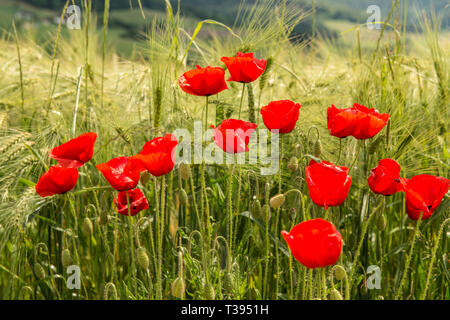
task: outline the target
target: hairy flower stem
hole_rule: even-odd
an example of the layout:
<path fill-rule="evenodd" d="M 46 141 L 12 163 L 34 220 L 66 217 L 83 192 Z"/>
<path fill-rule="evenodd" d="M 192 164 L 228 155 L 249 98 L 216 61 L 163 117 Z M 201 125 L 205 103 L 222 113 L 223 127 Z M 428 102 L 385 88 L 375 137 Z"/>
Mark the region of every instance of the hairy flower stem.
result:
<path fill-rule="evenodd" d="M 347 273 L 345 272 L 344 274 L 345 288 L 344 298 L 345 300 L 349 300 L 350 298 L 350 291 L 348 279 Z M 336 270 L 341 266 L 338 265 L 336 265 L 332 267 L 330 271 L 330 276 L 332 288 L 334 288 L 334 282 L 333 277 Z"/>
<path fill-rule="evenodd" d="M 314 295 L 313 289 L 314 285 L 313 273 L 313 269 L 309 269 L 309 300 L 313 299 Z"/>
<path fill-rule="evenodd" d="M 77 242 L 79 238 L 77 235 L 78 231 L 78 219 L 74 203 L 74 198 L 73 194 L 66 194 L 69 202 L 71 211 L 73 216 L 75 225 L 74 226 L 74 230 L 75 236 L 72 237 L 72 244 L 74 248 L 75 257 L 75 261 L 79 266 L 80 262 L 80 261 L 78 253 L 78 244 Z"/>
<path fill-rule="evenodd" d="M 205 132 L 207 130 L 208 122 L 208 107 L 209 105 L 208 100 L 208 96 L 206 96 L 205 103 L 205 117 L 204 128 Z"/>
<path fill-rule="evenodd" d="M 158 253 L 159 263 L 158 265 L 159 291 L 157 294 L 160 301 L 162 298 L 162 269 L 163 261 L 162 254 L 164 234 L 165 216 L 165 176 L 161 176 L 161 189 L 160 212 L 160 220 L 159 218 L 160 227 Z"/>
<path fill-rule="evenodd" d="M 325 266 L 324 268 L 321 268 L 322 287 L 322 299 L 325 300 L 327 299 L 327 294 L 326 277 L 326 270 Z"/>
<path fill-rule="evenodd" d="M 156 295 L 157 299 L 161 299 L 162 297 L 162 287 L 160 270 L 161 262 L 159 252 L 161 238 L 160 240 L 160 229 L 161 225 L 159 213 L 160 212 L 159 207 L 160 209 L 160 200 L 158 190 L 158 185 L 157 180 L 158 179 L 154 178 L 154 186 L 155 206 L 156 218 L 155 229 L 157 256 L 158 261 L 157 265 L 157 269 L 155 270 L 156 276 Z"/>
<path fill-rule="evenodd" d="M 233 175 L 235 167 L 234 163 L 230 168 L 229 174 L 228 191 L 228 199 L 227 203 L 228 215 L 228 229 L 229 243 L 229 247 L 230 257 L 232 252 L 232 248 L 233 240 L 232 242 L 233 236 L 233 211 L 232 202 L 233 182 Z"/>
<path fill-rule="evenodd" d="M 271 191 L 266 186 L 265 191 L 265 203 L 266 205 L 262 208 L 264 209 L 265 227 L 265 257 L 264 280 L 264 292 L 263 290 L 264 295 L 264 299 L 267 299 L 268 289 L 268 274 L 270 255 L 270 243 L 269 234 L 270 212 L 269 199 L 270 195 L 269 192 Z"/>
<path fill-rule="evenodd" d="M 341 157 L 342 147 L 342 138 L 339 138 L 339 150 L 338 157 L 335 163 L 335 165 L 338 165 Z"/>
<path fill-rule="evenodd" d="M 349 168 L 348 172 L 351 172 L 351 170 L 359 157 L 362 147 L 362 145 L 364 142 L 365 141 L 361 141 L 358 143 L 358 147 L 357 152 L 354 159 Z"/>
<path fill-rule="evenodd" d="M 248 99 L 249 117 L 249 122 L 254 123 L 256 122 L 255 111 L 255 105 L 253 89 L 251 84 L 250 82 L 247 86 L 248 95 Z"/>
<path fill-rule="evenodd" d="M 207 195 L 206 186 L 206 166 L 205 161 L 203 161 L 201 167 L 201 183 L 202 205 L 202 211 L 204 218 L 204 231 L 206 235 L 206 247 L 209 247 L 210 234 L 211 230 L 210 221 L 209 204 Z"/>
<path fill-rule="evenodd" d="M 350 272 L 349 281 L 349 286 L 351 287 L 353 283 L 353 278 L 355 271 L 357 263 L 361 250 L 367 230 L 371 220 L 374 216 L 383 203 L 384 202 L 380 202 L 380 204 L 375 208 L 374 208 L 372 212 L 362 226 L 361 237 L 358 244 L 357 250 L 356 250 L 354 258 Z"/>
<path fill-rule="evenodd" d="M 278 299 L 279 285 L 279 259 L 278 244 L 279 224 L 280 208 L 277 208 L 275 216 L 275 238 L 276 236 L 275 243 L 276 265 L 276 287 L 275 292 L 276 298 L 275 296 L 276 301 Z M 281 135 L 280 140 L 280 153 L 279 164 L 278 187 L 278 193 L 281 194 L 282 188 L 282 170 L 283 154 L 284 142 L 283 144 L 284 136 L 285 135 Z"/>
<path fill-rule="evenodd" d="M 135 256 L 134 258 L 135 252 L 134 248 L 133 229 L 133 220 L 131 214 L 129 191 L 128 190 L 126 191 L 127 201 L 128 216 L 129 234 L 130 240 L 131 260 L 131 276 L 129 279 L 129 285 L 131 290 L 132 286 L 135 290 L 137 288 L 132 284 L 132 280 L 136 279 Z"/>
<path fill-rule="evenodd" d="M 196 198 L 195 191 L 194 183 L 192 173 L 189 178 L 191 193 L 192 191 L 192 201 L 194 206 L 194 210 L 196 214 L 197 223 L 201 224 L 200 225 L 200 229 L 202 227 L 202 223 L 200 219 L 199 212 L 199 211 Z"/>
<path fill-rule="evenodd" d="M 421 213 L 419 217 L 419 219 L 416 223 L 416 227 L 415 228 L 411 245 L 410 251 L 406 259 L 405 265 L 398 289 L 395 297 L 394 300 L 398 300 L 399 299 L 402 292 L 402 288 L 406 278 L 410 263 L 415 245 L 415 241 L 417 236 L 419 232 L 419 227 L 421 223 L 423 213 Z"/>
<path fill-rule="evenodd" d="M 237 216 L 240 212 L 241 195 L 242 179 L 242 167 L 239 163 L 238 166 L 238 175 L 237 196 L 235 208 L 235 215 Z M 237 230 L 238 226 L 238 219 L 235 219 L 233 226 L 233 230 Z M 232 242 L 234 243 L 236 234 L 233 234 Z"/>
<path fill-rule="evenodd" d="M 429 264 L 428 269 L 425 286 L 423 291 L 420 297 L 420 300 L 425 300 L 426 298 L 427 292 L 431 277 L 432 273 L 432 270 L 437 250 L 445 225 L 450 222 L 450 218 L 448 218 L 442 223 L 436 238 L 434 246 L 431 253 L 431 259 Z"/>
<path fill-rule="evenodd" d="M 209 251 L 210 237 L 211 229 L 210 222 L 210 218 L 209 205 L 207 193 L 206 188 L 206 166 L 204 158 L 201 167 L 201 183 L 202 205 L 202 212 L 204 216 L 204 225 L 206 237 L 205 241 L 205 249 Z M 207 130 L 208 116 L 208 96 L 206 96 L 205 103 L 205 121 L 204 125 L 205 131 Z"/>
<path fill-rule="evenodd" d="M 239 108 L 238 119 L 241 119 L 241 113 L 243 101 L 243 98 L 244 96 L 246 83 L 243 83 L 242 91 L 241 96 Z"/>
<path fill-rule="evenodd" d="M 289 271 L 290 289 L 290 299 L 292 300 L 294 299 L 293 292 L 293 276 L 292 259 L 292 254 L 290 250 L 289 253 Z"/>

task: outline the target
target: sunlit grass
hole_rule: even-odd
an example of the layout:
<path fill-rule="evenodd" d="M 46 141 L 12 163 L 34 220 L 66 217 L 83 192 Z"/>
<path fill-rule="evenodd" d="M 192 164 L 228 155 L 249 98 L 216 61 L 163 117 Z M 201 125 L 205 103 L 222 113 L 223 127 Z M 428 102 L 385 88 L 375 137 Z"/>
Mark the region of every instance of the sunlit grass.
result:
<path fill-rule="evenodd" d="M 221 66 L 220 57 L 235 54 L 238 50 L 255 53 L 258 58 L 273 58 L 264 86 L 257 81 L 252 85 L 259 107 L 277 99 L 289 99 L 302 104 L 297 128 L 286 138 L 282 192 L 297 188 L 304 196 L 290 194 L 278 216 L 267 206 L 269 198 L 279 192 L 275 177 L 259 175 L 257 165 L 242 166 L 240 190 L 237 168 L 233 173 L 231 189 L 233 204 L 240 198 L 240 211 L 235 213 L 235 235 L 231 257 L 227 250 L 227 193 L 230 170 L 225 166 L 207 166 L 206 184 L 211 215 L 212 233 L 204 234 L 195 215 L 194 198 L 200 203 L 200 171 L 197 165 L 192 166 L 192 180 L 181 180 L 177 167 L 166 179 L 165 197 L 166 205 L 163 244 L 162 299 L 174 299 L 170 286 L 179 275 L 179 251 L 184 260 L 183 277 L 186 283 L 185 299 L 223 299 L 295 299 L 320 297 L 319 272 L 314 271 L 312 280 L 308 270 L 290 258 L 279 230 L 287 230 L 304 219 L 303 212 L 313 217 L 323 217 L 323 211 L 309 200 L 304 171 L 318 136 L 322 144 L 322 159 L 334 162 L 338 159 L 339 139 L 329 135 L 326 124 L 326 108 L 333 104 L 339 107 L 349 107 L 356 102 L 391 114 L 389 137 L 385 127 L 380 133 L 384 138 L 372 154 L 361 152 L 351 172 L 354 183 L 343 206 L 330 209 L 329 218 L 340 230 L 345 244 L 339 263 L 353 276 L 348 299 L 392 299 L 396 296 L 416 224 L 405 215 L 403 194 L 382 198 L 371 193 L 367 186 L 368 172 L 380 159 L 391 157 L 400 163 L 404 178 L 423 173 L 450 177 L 448 74 L 448 33 L 433 29 L 433 21 L 424 21 L 422 34 L 407 34 L 405 43 L 386 31 L 377 52 L 374 38 L 366 37 L 368 31 L 361 32 L 361 52 L 356 45 L 356 30 L 344 34 L 350 46 L 320 38 L 301 44 L 289 42 L 289 30 L 306 14 L 289 7 L 283 9 L 283 2 L 261 1 L 262 5 L 243 9 L 234 26 L 225 26 L 211 20 L 200 25 L 185 25 L 174 9 L 148 29 L 146 42 L 135 46 L 133 59 L 126 59 L 116 54 L 110 42 L 102 52 L 103 30 L 88 29 L 88 57 L 85 51 L 86 37 L 84 30 L 67 32 L 59 40 L 56 58 L 51 60 L 56 34 L 52 33 L 45 48 L 35 43 L 32 35 L 19 34 L 20 66 L 13 34 L 0 41 L 0 228 L 0 296 L 5 299 L 93 299 L 114 298 L 114 291 L 121 300 L 157 298 L 156 200 L 161 191 L 161 181 L 153 178 L 140 185 L 150 203 L 150 208 L 134 218 L 135 244 L 144 247 L 150 258 L 149 269 L 138 267 L 134 277 L 129 269 L 131 256 L 128 219 L 116 213 L 113 200 L 116 195 L 94 166 L 115 157 L 131 155 L 139 151 L 145 141 L 178 128 L 192 129 L 193 121 L 203 119 L 203 100 L 182 93 L 177 84 L 178 76 L 195 64 Z M 427 299 L 449 299 L 448 234 L 445 228 L 439 239 L 438 232 L 449 213 L 450 201 L 448 194 L 432 218 L 422 222 L 400 298 L 417 299 L 426 292 Z M 94 131 L 99 135 L 93 159 L 80 170 L 80 178 L 74 190 L 65 195 L 46 198 L 36 196 L 33 185 L 51 163 L 47 155 L 50 149 L 86 131 Z M 229 82 L 230 89 L 212 98 L 211 106 L 222 105 L 232 117 L 237 117 L 241 87 Z M 65 248 L 82 271 L 82 290 L 68 290 L 65 283 L 68 275 L 60 259 Z M 345 138 L 338 164 L 350 166 L 357 154 L 358 140 Z M 381 290 L 368 290 L 365 284 L 367 267 L 376 264 L 381 268 Z M 87 216 L 93 223 L 93 236 L 83 234 L 81 224 Z M 292 155 L 300 159 L 298 171 L 291 172 L 285 168 Z M 264 205 L 262 212 L 249 214 L 256 198 Z M 345 296 L 345 281 L 334 280 L 335 287 Z M 188 206 L 180 202 L 180 189 L 187 191 Z M 386 218 L 386 228 L 380 231 L 377 227 L 380 215 Z M 42 280 L 35 270 L 38 262 L 47 274 Z M 331 290 L 331 272 L 327 268 L 327 286 Z M 196 26 L 204 36 L 193 38 Z M 275 270 L 277 252 L 279 256 L 279 273 Z M 208 121 L 214 124 L 213 110 Z M 258 113 L 258 126 L 264 127 Z M 366 141 L 365 148 L 369 149 L 372 141 Z M 434 259 L 429 273 L 431 253 Z M 78 110 L 74 111 L 78 94 Z M 102 88 L 102 62 L 104 71 Z"/>

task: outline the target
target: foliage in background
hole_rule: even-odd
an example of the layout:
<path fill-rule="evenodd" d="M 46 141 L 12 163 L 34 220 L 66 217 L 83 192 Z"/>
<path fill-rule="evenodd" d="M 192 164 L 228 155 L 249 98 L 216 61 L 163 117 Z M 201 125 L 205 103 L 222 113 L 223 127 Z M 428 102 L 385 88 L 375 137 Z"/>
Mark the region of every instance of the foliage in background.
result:
<path fill-rule="evenodd" d="M 54 25 L 44 46 L 38 45 L 32 36 L 10 33 L 0 43 L 0 150 L 2 157 L 0 169 L 0 296 L 5 299 L 143 299 L 159 297 L 155 283 L 158 267 L 162 265 L 162 298 L 167 299 L 182 298 L 257 299 L 299 299 L 319 297 L 320 272 L 310 272 L 291 258 L 279 233 L 310 217 L 323 217 L 323 212 L 309 200 L 304 169 L 320 137 L 322 159 L 335 162 L 339 153 L 339 141 L 328 134 L 326 124 L 326 108 L 332 104 L 343 108 L 357 102 L 391 114 L 389 132 L 382 130 L 380 138 L 363 145 L 365 152 L 358 153 L 358 141 L 347 138 L 343 142 L 339 164 L 348 166 L 356 160 L 351 172 L 353 183 L 348 198 L 342 206 L 330 209 L 329 217 L 342 234 L 345 245 L 339 261 L 350 277 L 348 286 L 344 278 L 335 279 L 334 269 L 327 268 L 326 281 L 329 291 L 334 287 L 346 298 L 357 299 L 395 298 L 414 299 L 422 298 L 449 299 L 448 224 L 450 200 L 447 196 L 432 218 L 422 223 L 412 254 L 408 256 L 415 225 L 406 215 L 403 193 L 386 198 L 372 194 L 367 186 L 368 171 L 382 158 L 392 157 L 402 165 L 402 176 L 409 177 L 422 173 L 450 177 L 449 124 L 449 38 L 440 32 L 435 22 L 424 17 L 419 27 L 423 35 L 403 33 L 400 8 L 394 5 L 390 23 L 397 27 L 396 32 L 373 31 L 371 46 L 366 46 L 357 28 L 350 33 L 355 37 L 352 46 L 341 46 L 337 40 L 313 39 L 309 46 L 289 41 L 290 32 L 305 13 L 296 7 L 282 8 L 282 3 L 264 1 L 265 5 L 243 8 L 231 31 L 213 20 L 197 26 L 203 30 L 215 30 L 207 37 L 197 37 L 183 25 L 181 17 L 169 7 L 160 21 L 149 28 L 145 45 L 136 48 L 131 59 L 120 58 L 111 47 L 103 46 L 103 31 L 83 24 L 83 31 L 57 33 Z M 132 219 L 133 240 L 129 238 L 129 218 L 118 215 L 112 201 L 115 195 L 94 166 L 115 157 L 134 154 L 149 139 L 178 128 L 192 128 L 193 120 L 202 119 L 203 104 L 184 94 L 177 87 L 177 77 L 195 64 L 220 65 L 220 57 L 232 55 L 239 50 L 272 59 L 272 66 L 253 89 L 258 107 L 274 100 L 287 98 L 303 104 L 296 130 L 285 139 L 282 192 L 297 188 L 301 193 L 291 193 L 278 214 L 268 206 L 270 197 L 279 192 L 274 177 L 259 176 L 258 166 L 246 165 L 232 175 L 226 166 L 207 166 L 206 188 L 211 214 L 212 234 L 204 234 L 196 209 L 201 199 L 199 167 L 192 165 L 190 178 L 184 181 L 178 168 L 168 177 L 164 189 L 159 179 L 152 179 L 139 185 L 150 201 L 150 208 Z M 41 198 L 35 194 L 33 185 L 49 165 L 48 150 L 85 131 L 95 131 L 99 135 L 93 159 L 80 170 L 80 178 L 75 189 L 63 196 Z M 230 89 L 211 99 L 211 104 L 232 116 L 237 114 L 240 89 L 230 82 Z M 231 256 L 227 248 L 227 190 L 230 186 L 236 227 Z M 68 259 L 81 267 L 82 290 L 71 290 L 66 287 Z M 381 290 L 368 290 L 366 270 L 371 264 L 381 267 Z M 156 228 L 161 193 L 165 198 L 165 227 L 160 238 Z M 288 162 L 295 155 L 299 160 L 298 170 L 287 171 Z M 155 240 L 162 241 L 164 257 L 158 257 Z M 130 257 L 137 257 L 139 264 L 136 269 L 131 268 Z M 132 253 L 130 239 L 141 250 Z M 404 271 L 406 275 L 402 290 L 398 290 Z M 257 199 L 264 209 L 254 210 Z M 407 260 L 411 261 L 409 270 L 403 270 Z"/>

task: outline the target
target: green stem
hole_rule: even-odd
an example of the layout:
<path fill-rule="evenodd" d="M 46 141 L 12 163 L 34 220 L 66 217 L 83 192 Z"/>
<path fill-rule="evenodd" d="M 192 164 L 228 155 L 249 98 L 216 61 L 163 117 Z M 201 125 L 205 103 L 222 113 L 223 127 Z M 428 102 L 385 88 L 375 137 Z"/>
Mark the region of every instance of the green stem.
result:
<path fill-rule="evenodd" d="M 290 287 L 290 299 L 293 300 L 293 276 L 292 259 L 292 254 L 290 250 L 289 253 L 289 269 Z"/>
<path fill-rule="evenodd" d="M 339 138 L 339 150 L 338 157 L 335 163 L 335 165 L 338 165 L 339 162 L 341 157 L 342 145 L 342 138 Z"/>
<path fill-rule="evenodd" d="M 431 259 L 429 264 L 428 269 L 425 286 L 423 291 L 420 297 L 420 301 L 426 299 L 427 292 L 431 277 L 432 273 L 432 270 L 438 246 L 443 232 L 444 228 L 449 221 L 450 223 L 450 218 L 447 218 L 441 225 L 441 226 L 437 235 L 436 241 L 431 253 Z"/>
<path fill-rule="evenodd" d="M 403 272 L 400 283 L 398 288 L 397 293 L 394 299 L 397 300 L 399 299 L 402 292 L 402 288 L 407 274 L 415 245 L 415 241 L 419 230 L 419 227 L 421 223 L 423 214 L 421 213 L 419 217 L 419 219 L 416 223 L 416 227 L 415 228 L 413 237 L 409 254 L 408 254 Z"/>
<path fill-rule="evenodd" d="M 228 211 L 229 217 L 228 216 L 229 223 L 228 225 L 229 243 L 230 256 L 231 256 L 232 248 L 233 240 L 232 242 L 233 236 L 233 211 L 232 204 L 233 174 L 235 166 L 235 164 L 233 164 L 230 168 L 229 176 L 228 189 L 228 204 L 227 202 L 228 207 Z"/>
<path fill-rule="evenodd" d="M 244 96 L 246 83 L 243 83 L 242 91 L 241 96 L 239 108 L 238 119 L 241 119 L 241 113 L 243 101 L 243 98 Z"/>
<path fill-rule="evenodd" d="M 359 157 L 362 147 L 361 147 L 363 142 L 362 140 L 359 144 L 358 142 L 358 148 L 357 153 L 350 167 L 349 168 L 349 172 L 351 172 L 351 170 Z"/>
<path fill-rule="evenodd" d="M 163 257 L 162 259 L 163 245 L 164 230 L 165 220 L 165 176 L 161 176 L 161 187 L 160 214 L 160 219 L 159 224 L 160 222 L 159 234 L 158 253 L 159 263 L 158 267 L 159 291 L 157 294 L 158 295 L 158 299 L 161 300 L 162 298 L 162 273 Z"/>
<path fill-rule="evenodd" d="M 367 219 L 363 224 L 361 233 L 361 237 L 359 242 L 358 245 L 352 265 L 349 278 L 349 286 L 351 287 L 353 283 L 353 278 L 355 271 L 358 258 L 364 241 L 365 235 L 369 226 L 370 222 L 375 214 L 383 203 L 381 201 L 380 204 L 375 208 L 374 209 Z"/>
<path fill-rule="evenodd" d="M 276 238 L 275 243 L 276 265 L 276 290 L 275 292 L 276 296 L 276 300 L 278 299 L 279 285 L 279 260 L 278 243 L 277 238 L 278 240 L 279 228 L 279 224 L 280 208 L 277 208 L 276 214 L 275 217 L 275 234 Z M 278 193 L 281 194 L 282 186 L 282 172 L 283 150 L 283 143 L 284 137 L 285 136 L 281 135 L 280 140 L 280 156 L 279 165 L 278 186 Z"/>
<path fill-rule="evenodd" d="M 327 299 L 327 295 L 326 278 L 326 274 L 325 269 L 327 268 L 321 268 L 322 287 L 322 299 L 325 300 Z"/>
<path fill-rule="evenodd" d="M 127 190 L 126 192 L 127 200 L 128 218 L 130 243 L 131 255 L 131 276 L 129 279 L 129 283 L 130 287 L 136 287 L 132 285 L 132 280 L 136 279 L 135 271 L 136 273 L 135 262 L 135 256 L 134 258 L 135 252 L 134 248 L 133 229 L 133 220 L 131 214 L 130 200 L 129 195 L 129 191 Z"/>

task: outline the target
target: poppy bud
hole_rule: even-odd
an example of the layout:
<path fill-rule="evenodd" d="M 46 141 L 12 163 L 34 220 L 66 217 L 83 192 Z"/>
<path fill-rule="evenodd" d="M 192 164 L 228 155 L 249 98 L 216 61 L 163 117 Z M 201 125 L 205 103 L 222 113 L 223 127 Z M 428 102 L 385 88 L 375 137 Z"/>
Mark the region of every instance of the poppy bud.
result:
<path fill-rule="evenodd" d="M 179 198 L 182 205 L 186 206 L 188 203 L 188 197 L 186 192 L 183 187 L 182 189 L 179 190 Z"/>
<path fill-rule="evenodd" d="M 333 288 L 330 293 L 330 300 L 343 300 L 343 298 L 341 294 L 337 289 Z"/>
<path fill-rule="evenodd" d="M 228 293 L 232 293 L 234 289 L 234 278 L 231 272 L 226 272 L 223 279 L 223 284 L 224 288 Z"/>
<path fill-rule="evenodd" d="M 292 172 L 294 172 L 298 170 L 298 158 L 294 156 L 290 159 L 290 160 L 288 164 L 288 169 Z"/>
<path fill-rule="evenodd" d="M 334 270 L 334 272 L 336 279 L 340 281 L 345 279 L 346 276 L 346 272 L 343 266 L 339 265 L 337 265 L 333 268 Z"/>
<path fill-rule="evenodd" d="M 179 172 L 180 175 L 183 180 L 188 180 L 191 175 L 191 169 L 189 164 L 183 162 L 181 163 L 180 163 L 178 168 Z"/>
<path fill-rule="evenodd" d="M 61 256 L 61 261 L 63 266 L 66 267 L 70 266 L 72 263 L 73 262 L 70 251 L 69 249 L 64 249 Z"/>
<path fill-rule="evenodd" d="M 313 155 L 317 158 L 319 158 L 322 152 L 322 144 L 320 140 L 321 139 L 317 139 L 314 145 L 313 150 Z"/>
<path fill-rule="evenodd" d="M 251 214 L 253 218 L 257 219 L 261 218 L 262 213 L 261 210 L 262 210 L 260 202 L 257 198 L 253 203 L 252 206 Z"/>
<path fill-rule="evenodd" d="M 185 281 L 181 278 L 183 277 L 178 277 L 172 282 L 171 289 L 171 294 L 175 297 L 181 299 L 184 297 L 185 291 Z"/>
<path fill-rule="evenodd" d="M 138 263 L 144 270 L 147 270 L 149 267 L 149 258 L 146 251 L 143 247 L 138 247 L 137 250 L 136 254 Z"/>
<path fill-rule="evenodd" d="M 114 296 L 114 298 L 116 301 L 118 297 L 117 294 L 116 286 L 111 282 L 110 282 L 106 284 L 104 290 L 104 300 L 110 300 L 110 294 L 111 290 Z"/>
<path fill-rule="evenodd" d="M 215 300 L 215 294 L 216 296 L 215 290 L 213 286 L 213 285 L 208 282 L 206 282 L 203 288 L 203 293 L 205 300 Z"/>
<path fill-rule="evenodd" d="M 143 185 L 146 185 L 149 181 L 151 177 L 151 175 L 148 171 L 144 171 L 141 175 L 140 180 Z"/>
<path fill-rule="evenodd" d="M 376 226 L 379 231 L 383 231 L 386 227 L 387 223 L 385 214 L 383 213 L 379 215 L 378 216 L 376 222 Z"/>
<path fill-rule="evenodd" d="M 82 228 L 82 234 L 87 238 L 91 237 L 93 233 L 93 225 L 91 221 L 87 216 L 83 221 Z"/>
<path fill-rule="evenodd" d="M 285 198 L 284 194 L 278 194 L 276 195 L 270 199 L 269 203 L 271 208 L 276 209 L 280 208 L 284 203 L 285 202 Z"/>
<path fill-rule="evenodd" d="M 44 279 L 46 276 L 45 270 L 44 269 L 41 264 L 37 262 L 37 263 L 34 264 L 34 272 L 37 278 L 40 280 Z"/>

